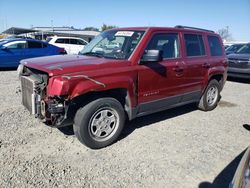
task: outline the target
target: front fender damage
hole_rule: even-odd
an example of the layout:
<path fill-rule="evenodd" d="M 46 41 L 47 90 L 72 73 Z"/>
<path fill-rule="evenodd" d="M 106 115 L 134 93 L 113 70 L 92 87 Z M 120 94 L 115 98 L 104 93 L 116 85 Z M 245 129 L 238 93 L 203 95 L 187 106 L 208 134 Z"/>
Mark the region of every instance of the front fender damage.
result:
<path fill-rule="evenodd" d="M 75 94 L 73 97 L 72 95 L 58 96 L 49 97 L 47 101 L 43 103 L 41 113 L 45 118 L 45 120 L 46 124 L 55 127 L 61 127 L 71 125 L 73 124 L 74 115 L 76 110 L 77 109 L 79 104 L 75 103 L 73 99 L 78 95 L 76 91 L 75 92 L 76 87 L 71 89 L 73 90 Z M 94 83 L 97 87 L 105 88 L 106 86 L 105 84 L 90 77 L 85 75 L 75 75 L 73 76 L 62 76 L 62 79 L 66 79 L 67 81 L 72 83 L 77 81 L 78 82 L 77 86 L 79 83 L 79 79 L 83 79 L 82 83 L 82 87 L 85 87 L 87 93 L 88 87 L 88 85 L 93 85 L 91 86 L 92 88 Z"/>

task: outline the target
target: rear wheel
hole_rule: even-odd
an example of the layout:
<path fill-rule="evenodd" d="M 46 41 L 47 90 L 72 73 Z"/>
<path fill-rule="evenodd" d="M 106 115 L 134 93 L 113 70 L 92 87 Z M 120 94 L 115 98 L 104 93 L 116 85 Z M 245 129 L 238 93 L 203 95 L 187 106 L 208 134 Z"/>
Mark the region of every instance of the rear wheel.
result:
<path fill-rule="evenodd" d="M 209 111 L 215 109 L 219 101 L 220 97 L 220 85 L 218 81 L 216 80 L 211 80 L 208 85 L 206 89 L 199 102 L 198 107 L 200 109 L 204 111 Z"/>
<path fill-rule="evenodd" d="M 97 149 L 105 147 L 111 144 L 116 141 L 121 132 L 123 128 L 125 119 L 125 115 L 124 111 L 120 102 L 113 98 L 100 98 L 89 103 L 83 107 L 78 110 L 75 117 L 75 121 L 73 126 L 74 128 L 74 132 L 76 136 L 80 141 L 80 142 L 89 147 L 93 149 Z"/>

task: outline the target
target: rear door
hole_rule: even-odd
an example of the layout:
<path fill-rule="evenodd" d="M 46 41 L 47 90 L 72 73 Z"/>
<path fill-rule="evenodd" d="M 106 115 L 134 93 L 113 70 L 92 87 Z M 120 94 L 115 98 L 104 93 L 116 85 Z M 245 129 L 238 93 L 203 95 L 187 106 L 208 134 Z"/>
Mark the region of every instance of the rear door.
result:
<path fill-rule="evenodd" d="M 59 47 L 64 48 L 67 52 L 69 54 L 73 53 L 71 51 L 70 41 L 69 38 L 57 38 L 54 45 L 58 46 Z"/>
<path fill-rule="evenodd" d="M 161 50 L 163 59 L 159 62 L 149 62 L 139 65 L 138 76 L 138 103 L 140 104 L 139 113 L 158 110 L 175 105 L 181 102 L 182 94 L 186 92 L 185 89 L 185 84 L 186 66 L 184 62 L 181 54 L 180 41 L 180 33 L 176 32 L 170 33 L 166 32 L 162 33 L 154 33 L 152 37 L 145 50 Z"/>
<path fill-rule="evenodd" d="M 29 47 L 25 50 L 25 54 L 26 58 L 31 58 L 44 56 L 49 55 L 49 52 L 47 50 L 47 44 L 37 41 L 27 41 L 27 47 Z"/>
<path fill-rule="evenodd" d="M 204 82 L 207 71 L 210 67 L 209 58 L 208 54 L 205 52 L 207 52 L 204 41 L 205 41 L 205 37 L 201 34 L 189 33 L 184 33 L 183 36 L 183 41 L 185 48 L 185 60 L 187 67 L 187 75 L 186 80 L 187 84 L 186 86 L 188 91 L 190 92 L 199 93 L 201 94 L 203 83 Z M 183 98 L 184 101 L 190 99 L 187 99 Z M 198 96 L 193 96 L 199 98 L 199 94 Z"/>
<path fill-rule="evenodd" d="M 211 66 L 211 67 L 225 65 L 225 63 L 227 60 L 224 54 L 223 48 L 223 44 L 221 40 L 218 36 L 214 35 L 208 35 L 207 37 L 209 49 L 210 49 L 210 58 L 209 62 Z"/>

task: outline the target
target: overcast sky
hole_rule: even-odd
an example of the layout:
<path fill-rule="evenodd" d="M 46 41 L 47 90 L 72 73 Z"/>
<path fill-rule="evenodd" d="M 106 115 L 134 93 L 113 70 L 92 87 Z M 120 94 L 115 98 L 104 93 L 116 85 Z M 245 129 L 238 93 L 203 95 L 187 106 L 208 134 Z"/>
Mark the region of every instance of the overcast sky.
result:
<path fill-rule="evenodd" d="M 0 32 L 10 27 L 20 27 L 29 28 L 33 26 L 73 26 L 76 28 L 83 28 L 89 26 L 100 28 L 103 23 L 114 25 L 121 27 L 136 26 L 166 26 L 185 25 L 205 28 L 217 31 L 228 26 L 234 40 L 241 41 L 250 41 L 250 0 L 205 0 L 155 0 L 151 1 L 143 0 L 125 0 L 121 1 L 117 0 L 106 0 L 104 1 L 92 0 L 20 0 L 0 0 Z"/>

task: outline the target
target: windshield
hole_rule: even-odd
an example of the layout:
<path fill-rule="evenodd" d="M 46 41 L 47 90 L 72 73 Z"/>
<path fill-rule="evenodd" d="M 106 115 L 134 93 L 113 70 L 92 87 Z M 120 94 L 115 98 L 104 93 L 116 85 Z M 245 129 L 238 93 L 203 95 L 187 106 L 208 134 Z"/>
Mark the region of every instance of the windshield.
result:
<path fill-rule="evenodd" d="M 127 31 L 115 30 L 111 30 L 102 33 L 96 37 L 87 45 L 85 47 L 79 54 L 84 55 L 94 56 L 107 58 L 116 59 L 128 59 L 140 41 L 144 33 L 144 31 Z"/>
<path fill-rule="evenodd" d="M 235 53 L 239 54 L 250 54 L 250 43 L 248 44 L 246 44 L 242 47 Z"/>
<path fill-rule="evenodd" d="M 233 51 L 234 52 L 240 49 L 244 44 L 234 44 L 230 46 L 225 50 L 228 51 Z"/>

